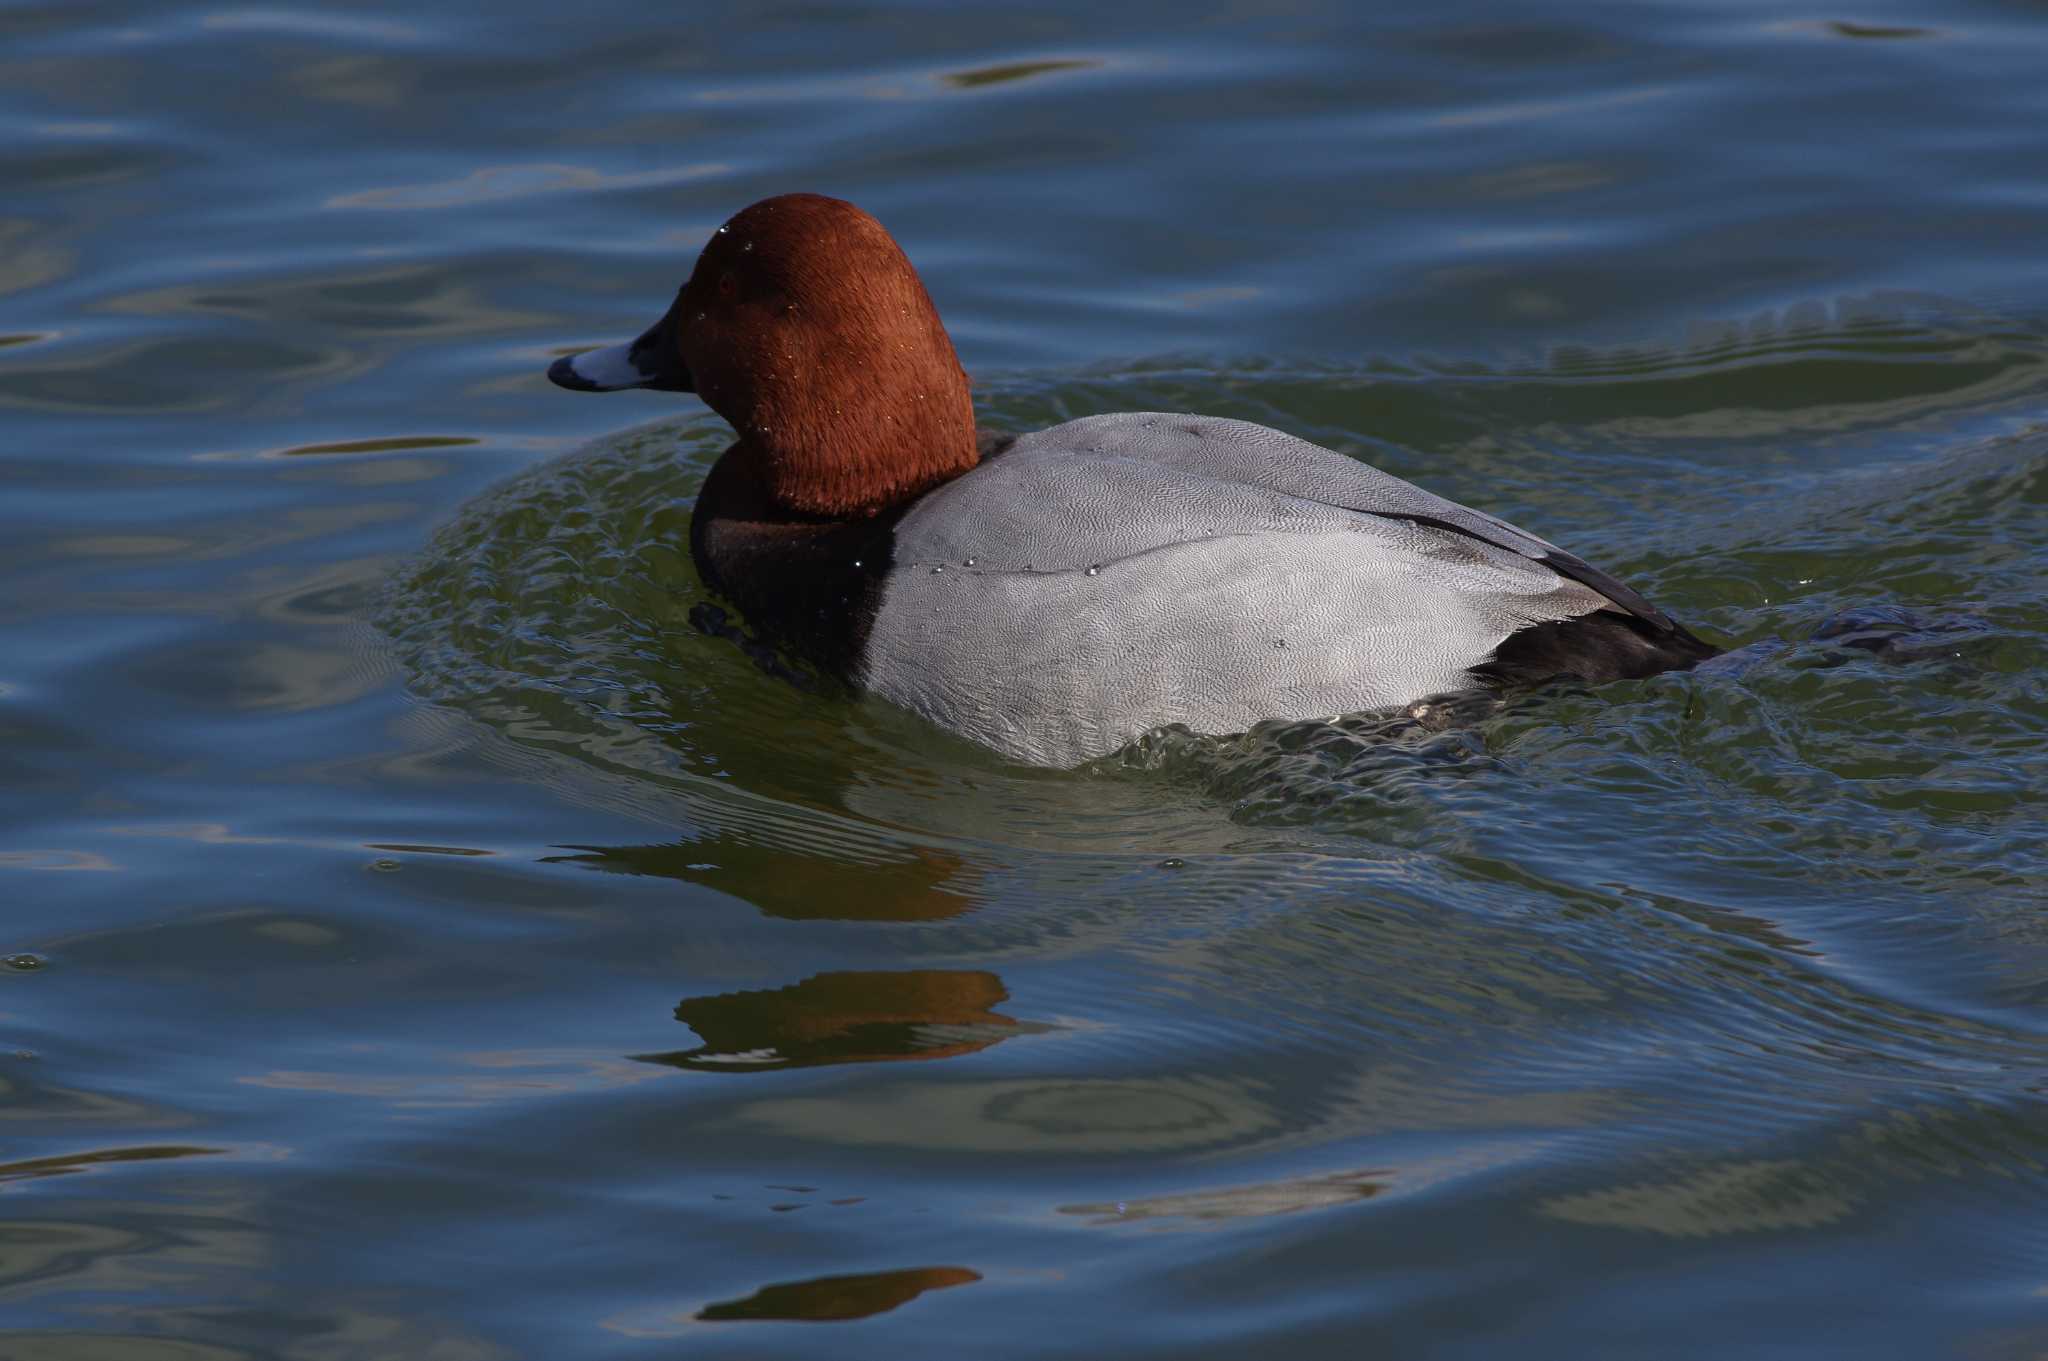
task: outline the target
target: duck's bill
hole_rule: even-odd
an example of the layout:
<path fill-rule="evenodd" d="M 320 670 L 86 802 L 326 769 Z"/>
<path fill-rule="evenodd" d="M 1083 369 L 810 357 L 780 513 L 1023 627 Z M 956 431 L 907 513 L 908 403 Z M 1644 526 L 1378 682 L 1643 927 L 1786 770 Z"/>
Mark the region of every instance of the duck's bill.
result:
<path fill-rule="evenodd" d="M 681 360 L 671 318 L 667 316 L 633 342 L 583 352 L 555 360 L 548 369 L 548 378 L 561 387 L 581 391 L 610 391 L 633 388 L 686 392 L 695 391 L 690 374 Z"/>

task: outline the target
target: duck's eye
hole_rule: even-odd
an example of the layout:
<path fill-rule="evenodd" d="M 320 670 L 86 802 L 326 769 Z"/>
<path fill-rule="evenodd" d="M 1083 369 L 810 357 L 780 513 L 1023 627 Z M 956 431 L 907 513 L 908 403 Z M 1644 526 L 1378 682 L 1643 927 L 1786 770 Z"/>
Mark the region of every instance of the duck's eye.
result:
<path fill-rule="evenodd" d="M 720 276 L 718 283 L 718 290 L 721 298 L 729 301 L 736 296 L 738 289 L 738 282 L 735 272 L 727 271 Z"/>

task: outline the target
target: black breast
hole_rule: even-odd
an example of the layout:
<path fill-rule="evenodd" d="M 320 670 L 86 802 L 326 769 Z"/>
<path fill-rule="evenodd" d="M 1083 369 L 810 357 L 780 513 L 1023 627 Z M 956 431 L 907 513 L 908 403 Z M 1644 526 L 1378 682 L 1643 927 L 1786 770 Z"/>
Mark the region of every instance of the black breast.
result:
<path fill-rule="evenodd" d="M 771 504 L 734 450 L 729 450 L 712 469 L 698 498 L 691 522 L 691 556 L 706 585 L 738 609 L 752 637 L 738 636 L 766 664 L 776 652 L 802 662 L 838 682 L 855 682 L 893 555 L 893 531 L 903 509 L 855 519 L 835 520 L 794 514 Z M 692 618 L 711 632 L 736 633 L 719 613 L 699 610 Z"/>
<path fill-rule="evenodd" d="M 778 656 L 799 660 L 838 682 L 856 684 L 886 579 L 894 560 L 894 529 L 911 504 L 848 520 L 797 515 L 772 503 L 751 470 L 748 456 L 735 444 L 715 464 L 701 489 L 691 522 L 691 556 L 706 585 L 740 610 L 748 631 L 734 628 L 721 612 L 699 609 L 692 619 L 708 631 L 732 636 L 769 669 L 780 671 Z M 980 461 L 986 462 L 1006 451 L 1016 437 L 984 430 L 976 433 Z"/>

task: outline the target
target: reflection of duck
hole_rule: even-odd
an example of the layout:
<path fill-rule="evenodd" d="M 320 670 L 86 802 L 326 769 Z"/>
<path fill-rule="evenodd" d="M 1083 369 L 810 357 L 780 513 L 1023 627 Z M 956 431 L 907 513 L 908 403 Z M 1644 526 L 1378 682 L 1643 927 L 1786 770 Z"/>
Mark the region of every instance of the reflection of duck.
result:
<path fill-rule="evenodd" d="M 59 1155 L 0 1163 L 0 1182 L 74 1174 L 115 1164 L 214 1155 L 226 1150 L 193 1146 L 164 1145 L 98 1150 L 84 1153 Z"/>
<path fill-rule="evenodd" d="M 1009 998 L 998 976 L 984 971 L 914 970 L 822 973 L 782 989 L 738 992 L 685 999 L 676 1006 L 676 1017 L 697 1033 L 704 1043 L 695 1050 L 633 1056 L 642 1061 L 700 1070 L 739 1071 L 951 1057 L 977 1052 L 1013 1035 L 1037 1029 L 990 1010 Z"/>
<path fill-rule="evenodd" d="M 1392 1174 L 1386 1171 L 1355 1171 L 1261 1183 L 1165 1194 L 1139 1199 L 1059 1206 L 1060 1214 L 1086 1217 L 1091 1224 L 1102 1225 L 1157 1219 L 1177 1219 L 1202 1222 L 1268 1217 L 1351 1206 L 1375 1196 L 1387 1186 Z"/>
<path fill-rule="evenodd" d="M 1305 719 L 1399 706 L 1442 693 L 1567 676 L 1600 681 L 1690 666 L 1716 653 L 1630 587 L 1551 543 L 1329 450 L 1248 422 L 1150 413 L 1093 416 L 1005 441 L 977 437 L 966 377 L 918 276 L 881 224 L 845 201 L 798 193 L 753 204 L 716 231 L 666 316 L 635 342 L 560 359 L 548 371 L 557 384 L 583 390 L 648 387 L 698 392 L 740 435 L 707 477 L 692 520 L 692 554 L 707 583 L 738 605 L 752 623 L 834 673 L 1019 761 L 1063 766 L 1108 753 L 1161 723 L 1234 733 L 1267 718 Z"/>
<path fill-rule="evenodd" d="M 827 1277 L 764 1286 L 746 1299 L 710 1304 L 694 1316 L 704 1321 L 775 1320 L 788 1321 L 844 1321 L 868 1317 L 894 1309 L 926 1292 L 981 1281 L 981 1274 L 968 1268 L 944 1266 Z"/>
<path fill-rule="evenodd" d="M 696 883 L 743 898 L 771 917 L 812 920 L 931 921 L 958 915 L 975 905 L 970 895 L 979 877 L 975 869 L 947 852 L 919 847 L 906 848 L 907 859 L 857 865 L 730 837 L 680 844 L 562 847 L 580 854 L 545 856 L 543 862 L 574 864 L 597 870 L 676 879 Z"/>

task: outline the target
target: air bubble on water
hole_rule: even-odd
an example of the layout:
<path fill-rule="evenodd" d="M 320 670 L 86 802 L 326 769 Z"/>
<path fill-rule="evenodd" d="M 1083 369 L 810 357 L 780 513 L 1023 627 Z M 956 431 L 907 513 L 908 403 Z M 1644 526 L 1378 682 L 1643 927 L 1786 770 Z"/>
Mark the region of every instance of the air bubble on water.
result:
<path fill-rule="evenodd" d="M 976 564 L 977 560 L 972 557 L 967 557 L 963 563 L 963 567 L 973 568 Z"/>
<path fill-rule="evenodd" d="M 930 570 L 933 575 L 942 574 L 944 570 L 943 565 L 933 565 Z"/>

